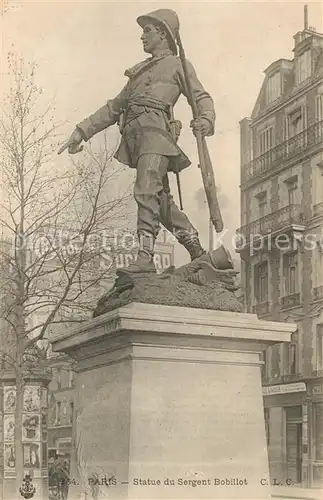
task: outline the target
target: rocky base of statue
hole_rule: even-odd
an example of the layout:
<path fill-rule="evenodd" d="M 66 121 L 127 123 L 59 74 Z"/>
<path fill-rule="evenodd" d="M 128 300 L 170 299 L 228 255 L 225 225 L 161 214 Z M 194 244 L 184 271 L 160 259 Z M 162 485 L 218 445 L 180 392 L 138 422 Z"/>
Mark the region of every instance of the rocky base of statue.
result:
<path fill-rule="evenodd" d="M 93 314 L 95 317 L 132 302 L 146 303 L 225 311 L 242 312 L 242 307 L 235 293 L 239 288 L 237 281 L 238 272 L 232 269 L 232 261 L 224 246 L 212 252 L 208 253 L 188 264 L 179 268 L 172 267 L 160 274 L 150 273 L 128 273 L 126 269 L 117 270 L 117 278 L 112 289 L 101 297 Z"/>

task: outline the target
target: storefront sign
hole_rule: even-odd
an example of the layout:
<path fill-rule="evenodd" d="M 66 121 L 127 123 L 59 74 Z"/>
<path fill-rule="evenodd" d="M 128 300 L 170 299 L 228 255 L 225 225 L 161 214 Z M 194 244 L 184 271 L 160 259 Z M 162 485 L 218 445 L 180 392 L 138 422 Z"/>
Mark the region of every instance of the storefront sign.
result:
<path fill-rule="evenodd" d="M 271 395 L 282 394 L 300 392 L 305 392 L 306 390 L 306 386 L 304 382 L 297 382 L 295 383 L 279 385 L 275 385 L 263 387 L 263 396 L 269 396 Z"/>
<path fill-rule="evenodd" d="M 157 271 L 163 271 L 170 267 L 173 263 L 173 253 L 171 252 L 168 253 L 164 252 L 160 252 L 156 251 L 154 257 L 154 261 Z M 131 262 L 133 262 L 136 258 L 136 253 L 132 253 L 120 252 L 115 256 L 114 260 L 114 264 L 117 269 L 129 266 Z M 112 262 L 111 260 L 111 265 L 113 265 Z"/>

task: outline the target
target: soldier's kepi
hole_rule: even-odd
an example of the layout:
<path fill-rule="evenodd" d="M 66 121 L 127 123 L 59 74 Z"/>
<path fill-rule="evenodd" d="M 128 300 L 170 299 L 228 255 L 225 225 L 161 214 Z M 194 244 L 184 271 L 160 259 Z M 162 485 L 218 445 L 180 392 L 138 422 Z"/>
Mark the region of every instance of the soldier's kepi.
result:
<path fill-rule="evenodd" d="M 89 117 L 77 125 L 69 140 L 64 144 L 59 153 L 67 149 L 71 155 L 82 150 L 82 141 L 87 141 L 94 135 L 115 123 L 119 123 L 122 139 L 115 156 L 119 161 L 136 169 L 136 179 L 134 189 L 134 196 L 138 206 L 137 227 L 139 250 L 137 258 L 126 270 L 131 273 L 156 271 L 153 259 L 155 243 L 161 224 L 175 235 L 177 239 L 188 251 L 192 260 L 201 257 L 205 252 L 200 243 L 197 230 L 193 226 L 186 215 L 177 207 L 170 193 L 168 181 L 168 171 L 178 173 L 191 163 L 177 143 L 181 123 L 173 120 L 173 107 L 182 93 L 190 100 L 194 98 L 198 112 L 191 124 L 195 135 L 201 137 L 213 135 L 214 131 L 215 114 L 213 101 L 200 82 L 191 64 L 185 60 L 185 68 L 177 54 L 176 36 L 179 28 L 179 22 L 176 12 L 166 9 L 160 9 L 138 18 L 137 22 L 144 29 L 141 38 L 144 51 L 152 56 L 124 72 L 129 81 L 118 95 Z"/>

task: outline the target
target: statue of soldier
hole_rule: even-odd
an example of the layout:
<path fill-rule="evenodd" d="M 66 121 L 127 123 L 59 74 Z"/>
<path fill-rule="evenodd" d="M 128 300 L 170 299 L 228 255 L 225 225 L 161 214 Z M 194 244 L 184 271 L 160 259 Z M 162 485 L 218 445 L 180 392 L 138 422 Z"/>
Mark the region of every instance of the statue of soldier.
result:
<path fill-rule="evenodd" d="M 138 18 L 137 22 L 143 30 L 141 38 L 144 51 L 152 56 L 124 72 L 129 80 L 118 96 L 111 100 L 93 114 L 77 125 L 69 140 L 64 144 L 59 153 L 67 149 L 71 155 L 83 150 L 82 141 L 88 141 L 91 137 L 115 123 L 119 124 L 122 139 L 115 156 L 120 162 L 136 169 L 136 179 L 134 189 L 134 196 L 138 206 L 137 227 L 139 246 L 137 259 L 126 270 L 132 273 L 156 271 L 153 259 L 155 243 L 161 224 L 175 235 L 177 239 L 188 251 L 192 261 L 205 253 L 200 243 L 197 230 L 193 226 L 186 215 L 177 207 L 170 193 L 167 172 L 179 172 L 190 165 L 190 161 L 176 143 L 182 125 L 173 119 L 173 107 L 181 94 L 188 96 L 181 60 L 177 55 L 176 32 L 179 28 L 179 22 L 176 12 L 166 9 L 160 9 Z M 188 61 L 189 77 L 199 112 L 199 117 L 191 123 L 194 134 L 197 130 L 204 136 L 214 135 L 215 112 L 212 99 L 202 86 L 191 64 Z"/>

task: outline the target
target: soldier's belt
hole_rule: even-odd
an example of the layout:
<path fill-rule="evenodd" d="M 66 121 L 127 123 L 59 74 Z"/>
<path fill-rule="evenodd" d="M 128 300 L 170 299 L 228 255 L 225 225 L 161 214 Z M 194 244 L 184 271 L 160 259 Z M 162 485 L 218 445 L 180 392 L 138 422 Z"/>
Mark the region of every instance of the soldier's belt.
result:
<path fill-rule="evenodd" d="M 129 100 L 128 103 L 127 110 L 131 109 L 131 107 L 136 106 L 150 108 L 159 110 L 169 114 L 170 110 L 170 104 L 156 99 L 148 98 L 145 97 L 141 98 L 137 98 L 133 100 Z"/>
<path fill-rule="evenodd" d="M 128 103 L 127 108 L 123 110 L 123 112 L 119 122 L 121 134 L 125 126 L 138 117 L 143 113 L 152 109 L 158 110 L 164 113 L 165 119 L 170 130 L 172 137 L 176 143 L 180 134 L 182 126 L 181 122 L 173 119 L 173 108 L 171 104 L 161 101 L 153 99 L 149 99 L 145 98 L 137 98 L 134 100 L 129 100 Z M 142 108 L 139 110 L 134 108 Z"/>

